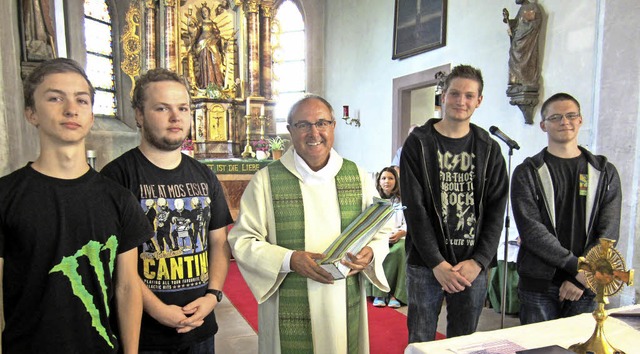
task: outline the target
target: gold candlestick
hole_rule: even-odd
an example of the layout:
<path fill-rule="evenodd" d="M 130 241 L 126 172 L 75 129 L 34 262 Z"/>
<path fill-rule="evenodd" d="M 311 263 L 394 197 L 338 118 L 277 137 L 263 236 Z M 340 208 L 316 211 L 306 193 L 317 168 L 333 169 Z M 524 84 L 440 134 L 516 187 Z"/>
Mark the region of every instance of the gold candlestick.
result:
<path fill-rule="evenodd" d="M 265 124 L 266 118 L 264 115 L 260 115 L 259 117 L 260 125 L 260 139 L 264 140 L 265 136 Z"/>
<path fill-rule="evenodd" d="M 246 121 L 246 144 L 244 150 L 241 154 L 242 158 L 251 158 L 255 157 L 255 154 L 252 149 L 250 142 L 250 127 L 251 115 L 248 114 L 244 116 L 244 117 Z"/>

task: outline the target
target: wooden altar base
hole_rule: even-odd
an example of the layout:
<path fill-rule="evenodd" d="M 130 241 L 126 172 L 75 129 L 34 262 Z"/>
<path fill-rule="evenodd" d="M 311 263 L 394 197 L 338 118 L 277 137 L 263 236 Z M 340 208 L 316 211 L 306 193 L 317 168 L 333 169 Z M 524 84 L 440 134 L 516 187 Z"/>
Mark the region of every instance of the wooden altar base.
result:
<path fill-rule="evenodd" d="M 239 211 L 241 197 L 253 174 L 273 161 L 274 160 L 236 159 L 203 159 L 199 161 L 208 167 L 216 174 L 222 185 L 229 209 L 235 221 Z"/>
<path fill-rule="evenodd" d="M 216 142 L 213 141 L 209 142 L 194 142 L 194 157 L 199 160 L 206 159 L 228 159 L 240 156 L 241 148 L 239 143 L 227 142 Z"/>

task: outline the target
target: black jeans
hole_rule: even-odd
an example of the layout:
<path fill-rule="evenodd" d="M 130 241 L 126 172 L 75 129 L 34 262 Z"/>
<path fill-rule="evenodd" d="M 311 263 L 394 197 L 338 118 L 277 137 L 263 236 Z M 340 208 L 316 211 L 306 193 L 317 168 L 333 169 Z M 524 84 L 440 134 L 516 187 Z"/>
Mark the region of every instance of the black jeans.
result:
<path fill-rule="evenodd" d="M 518 289 L 518 293 L 520 302 L 520 310 L 519 315 L 521 324 L 527 324 L 568 317 L 584 313 L 594 312 L 596 305 L 594 299 L 595 295 L 585 290 L 579 301 L 559 300 L 559 287 L 555 285 L 550 285 L 546 292 L 536 292 Z"/>
<path fill-rule="evenodd" d="M 146 351 L 140 350 L 138 354 L 215 354 L 215 347 L 214 336 L 212 336 L 200 342 L 194 343 L 191 346 L 177 350 L 154 350 Z"/>

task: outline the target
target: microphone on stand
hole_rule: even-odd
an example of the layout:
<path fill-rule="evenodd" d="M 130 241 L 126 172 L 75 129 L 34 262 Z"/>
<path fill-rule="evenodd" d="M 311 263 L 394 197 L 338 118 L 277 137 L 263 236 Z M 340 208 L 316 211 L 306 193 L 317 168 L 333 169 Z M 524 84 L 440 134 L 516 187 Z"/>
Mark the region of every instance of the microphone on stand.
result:
<path fill-rule="evenodd" d="M 507 285 L 509 269 L 508 268 L 509 229 L 510 227 L 510 205 L 511 183 L 511 158 L 514 149 L 520 149 L 518 143 L 509 137 L 496 126 L 491 126 L 489 130 L 491 134 L 493 134 L 507 144 L 509 148 L 508 157 L 508 185 L 506 209 L 505 222 L 505 240 L 503 268 L 501 303 L 501 328 L 504 328 L 507 297 Z"/>
<path fill-rule="evenodd" d="M 503 132 L 498 128 L 495 126 L 491 126 L 489 130 L 491 134 L 495 135 L 497 137 L 507 144 L 509 148 L 519 150 L 520 148 L 517 142 L 512 139 L 509 137 Z"/>

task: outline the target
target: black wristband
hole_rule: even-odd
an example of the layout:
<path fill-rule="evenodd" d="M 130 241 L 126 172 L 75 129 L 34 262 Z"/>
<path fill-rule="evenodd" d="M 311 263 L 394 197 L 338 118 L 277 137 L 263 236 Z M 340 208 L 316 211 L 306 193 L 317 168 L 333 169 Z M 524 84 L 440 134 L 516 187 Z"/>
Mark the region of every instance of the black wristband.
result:
<path fill-rule="evenodd" d="M 208 294 L 213 294 L 216 298 L 218 302 L 221 302 L 223 295 L 222 291 L 214 289 L 207 289 L 205 293 L 205 295 Z"/>

